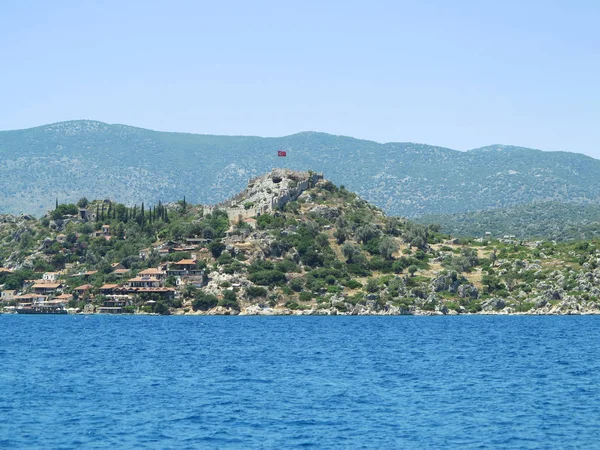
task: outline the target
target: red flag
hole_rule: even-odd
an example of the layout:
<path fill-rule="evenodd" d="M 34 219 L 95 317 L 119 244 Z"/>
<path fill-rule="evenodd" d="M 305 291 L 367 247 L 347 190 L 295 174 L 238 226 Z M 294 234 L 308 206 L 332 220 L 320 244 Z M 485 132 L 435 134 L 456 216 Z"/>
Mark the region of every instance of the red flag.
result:
<path fill-rule="evenodd" d="M 286 151 L 280 150 L 278 152 L 278 156 L 281 157 L 286 157 L 287 155 Z"/>

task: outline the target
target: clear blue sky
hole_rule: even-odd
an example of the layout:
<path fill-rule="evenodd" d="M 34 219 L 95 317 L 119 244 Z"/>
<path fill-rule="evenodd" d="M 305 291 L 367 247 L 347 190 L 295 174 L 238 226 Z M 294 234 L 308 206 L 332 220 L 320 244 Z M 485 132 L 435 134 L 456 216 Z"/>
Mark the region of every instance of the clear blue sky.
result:
<path fill-rule="evenodd" d="M 380 141 L 416 141 L 464 150 L 494 143 L 513 144 L 549 150 L 577 151 L 600 158 L 600 0 L 551 1 L 525 0 L 312 1 L 194 1 L 110 0 L 44 1 L 0 0 L 0 130 L 23 128 L 59 121 L 85 118 L 162 130 L 202 133 L 280 136 L 310 129 Z"/>

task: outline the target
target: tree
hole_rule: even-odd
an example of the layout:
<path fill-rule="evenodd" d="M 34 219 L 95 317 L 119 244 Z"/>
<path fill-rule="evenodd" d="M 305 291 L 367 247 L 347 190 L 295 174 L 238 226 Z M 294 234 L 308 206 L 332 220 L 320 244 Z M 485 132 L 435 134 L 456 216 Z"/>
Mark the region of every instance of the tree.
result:
<path fill-rule="evenodd" d="M 218 306 L 221 306 L 226 308 L 230 308 L 234 309 L 239 310 L 239 306 L 235 292 L 232 290 L 226 290 L 223 294 L 223 298 L 218 302 Z"/>
<path fill-rule="evenodd" d="M 205 293 L 204 291 L 198 290 L 192 303 L 192 307 L 195 311 L 200 310 L 205 311 L 213 308 L 218 305 L 218 300 L 216 296 L 209 294 Z"/>
<path fill-rule="evenodd" d="M 383 258 L 388 259 L 392 259 L 393 253 L 397 251 L 399 247 L 395 240 L 389 237 L 384 237 L 380 242 L 378 248 L 379 253 Z"/>
<path fill-rule="evenodd" d="M 266 298 L 267 294 L 267 290 L 264 288 L 256 286 L 250 286 L 246 288 L 246 293 L 249 298 L 257 298 L 261 297 Z"/>
<path fill-rule="evenodd" d="M 196 296 L 198 292 L 198 288 L 195 286 L 191 284 L 186 284 L 182 290 L 182 294 L 184 298 L 191 298 L 196 297 Z"/>
<path fill-rule="evenodd" d="M 336 242 L 340 245 L 344 243 L 348 237 L 348 231 L 344 228 L 338 228 L 334 233 L 334 237 L 336 238 Z"/>
<path fill-rule="evenodd" d="M 213 256 L 213 257 L 218 258 L 225 249 L 226 247 L 223 243 L 216 241 L 214 241 L 209 244 L 208 248 L 211 252 Z"/>
<path fill-rule="evenodd" d="M 83 197 L 79 199 L 77 203 L 77 206 L 81 208 L 86 208 L 89 204 L 89 202 L 87 198 L 85 197 Z"/>
<path fill-rule="evenodd" d="M 360 249 L 355 245 L 348 243 L 347 243 L 341 248 L 347 263 L 351 263 L 355 262 L 356 257 L 361 253 Z"/>
<path fill-rule="evenodd" d="M 364 244 L 368 242 L 379 235 L 379 231 L 373 225 L 369 224 L 365 224 L 357 229 L 356 232 L 357 239 Z"/>
<path fill-rule="evenodd" d="M 376 279 L 374 278 L 369 278 L 367 281 L 367 283 L 365 289 L 370 293 L 374 293 L 379 291 L 379 287 Z"/>
<path fill-rule="evenodd" d="M 415 276 L 413 275 L 418 271 L 418 267 L 415 265 L 410 265 L 407 270 L 411 276 Z"/>

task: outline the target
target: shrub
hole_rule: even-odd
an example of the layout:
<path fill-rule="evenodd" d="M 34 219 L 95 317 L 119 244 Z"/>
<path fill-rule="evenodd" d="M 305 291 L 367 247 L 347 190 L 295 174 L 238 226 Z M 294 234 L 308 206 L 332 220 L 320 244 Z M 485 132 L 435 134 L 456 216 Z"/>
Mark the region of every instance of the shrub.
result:
<path fill-rule="evenodd" d="M 366 288 L 367 292 L 374 293 L 379 291 L 379 287 L 376 279 L 372 278 L 369 278 L 367 282 Z"/>
<path fill-rule="evenodd" d="M 262 270 L 257 272 L 250 274 L 249 279 L 254 283 L 260 285 L 280 285 L 285 284 L 286 280 L 285 273 L 281 272 L 277 270 Z"/>
<path fill-rule="evenodd" d="M 345 283 L 345 285 L 350 289 L 357 289 L 363 287 L 362 283 L 359 282 L 355 280 L 352 279 Z"/>
<path fill-rule="evenodd" d="M 249 298 L 253 298 L 266 297 L 267 295 L 267 291 L 265 288 L 256 286 L 250 286 L 246 288 L 246 293 Z"/>
<path fill-rule="evenodd" d="M 218 302 L 217 297 L 211 294 L 208 294 L 202 291 L 198 291 L 193 302 L 192 301 L 192 306 L 194 311 L 200 310 L 205 311 L 217 306 Z"/>
<path fill-rule="evenodd" d="M 218 258 L 225 249 L 226 247 L 223 243 L 215 241 L 214 241 L 209 244 L 208 248 L 213 256 L 213 257 Z"/>
<path fill-rule="evenodd" d="M 231 290 L 228 290 L 223 293 L 223 297 L 222 299 L 218 301 L 218 306 L 224 307 L 227 308 L 238 309 L 239 311 L 239 306 L 235 292 Z"/>
<path fill-rule="evenodd" d="M 313 294 L 309 291 L 304 291 L 300 293 L 299 298 L 302 301 L 308 301 L 312 300 L 313 296 Z"/>
<path fill-rule="evenodd" d="M 302 279 L 300 278 L 294 278 L 296 279 L 292 279 L 289 283 L 289 287 L 293 290 L 297 292 L 298 292 L 302 291 L 304 284 Z"/>

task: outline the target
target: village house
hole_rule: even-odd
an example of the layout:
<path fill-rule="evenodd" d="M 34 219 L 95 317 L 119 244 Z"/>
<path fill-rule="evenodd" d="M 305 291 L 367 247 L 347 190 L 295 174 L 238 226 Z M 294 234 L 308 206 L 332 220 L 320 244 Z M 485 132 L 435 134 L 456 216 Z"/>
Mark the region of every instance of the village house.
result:
<path fill-rule="evenodd" d="M 34 294 L 25 294 L 15 297 L 15 299 L 20 306 L 32 305 L 44 303 L 46 302 L 48 297 L 44 295 Z"/>
<path fill-rule="evenodd" d="M 5 303 L 7 303 L 13 300 L 14 300 L 17 295 L 17 291 L 15 290 L 3 290 L 0 295 L 0 302 Z"/>
<path fill-rule="evenodd" d="M 194 238 L 186 238 L 186 242 L 190 245 L 194 246 L 201 245 L 205 245 L 211 242 L 211 239 L 202 238 L 198 238 L 196 237 Z"/>
<path fill-rule="evenodd" d="M 53 300 L 58 300 L 64 302 L 66 305 L 69 301 L 73 300 L 73 296 L 72 294 L 68 294 L 64 293 L 55 297 Z"/>
<path fill-rule="evenodd" d="M 121 269 L 116 269 L 112 272 L 118 277 L 122 277 L 124 275 L 128 274 L 130 271 L 129 269 L 123 268 L 119 268 Z"/>
<path fill-rule="evenodd" d="M 86 284 L 82 285 L 73 289 L 74 292 L 77 293 L 78 297 L 82 297 L 83 295 L 87 293 L 91 290 L 93 286 L 90 284 Z"/>
<path fill-rule="evenodd" d="M 167 275 L 167 273 L 161 268 L 148 268 L 138 273 L 138 276 L 143 276 L 141 277 L 147 276 L 154 277 L 161 281 L 165 279 Z"/>
<path fill-rule="evenodd" d="M 45 272 L 42 277 L 43 282 L 54 283 L 58 282 L 59 276 L 59 272 Z"/>
<path fill-rule="evenodd" d="M 102 225 L 101 231 L 104 236 L 109 236 L 110 234 L 110 225 L 104 224 L 106 225 Z"/>
<path fill-rule="evenodd" d="M 114 291 L 119 288 L 119 284 L 105 284 L 99 288 L 100 292 L 100 293 L 104 295 L 112 295 L 116 292 Z"/>
<path fill-rule="evenodd" d="M 142 295 L 154 295 L 164 299 L 171 299 L 175 297 L 176 291 L 174 288 L 164 287 L 156 287 L 152 288 L 128 288 L 127 292 L 131 294 Z"/>
<path fill-rule="evenodd" d="M 200 288 L 206 285 L 206 280 L 204 276 L 192 276 L 182 277 L 178 276 L 176 279 L 176 286 L 181 287 L 187 285 L 191 285 L 197 288 Z"/>
<path fill-rule="evenodd" d="M 133 288 L 155 288 L 160 287 L 161 283 L 156 277 L 145 275 L 139 276 L 128 280 L 127 283 L 128 287 Z"/>
<path fill-rule="evenodd" d="M 104 300 L 103 305 L 99 307 L 98 312 L 102 314 L 119 314 L 123 312 L 123 307 L 127 306 L 131 303 L 131 299 L 127 296 L 113 296 Z"/>
<path fill-rule="evenodd" d="M 85 208 L 80 208 L 79 211 L 79 217 L 85 222 L 91 221 L 95 221 L 96 219 L 96 214 L 90 211 L 89 209 Z"/>
<path fill-rule="evenodd" d="M 199 269 L 197 265 L 197 261 L 194 259 L 184 259 L 170 264 L 167 273 L 168 275 L 179 276 L 194 276 L 203 275 L 204 271 L 203 269 Z"/>
<path fill-rule="evenodd" d="M 32 285 L 31 288 L 35 294 L 49 295 L 54 293 L 57 291 L 62 290 L 63 285 L 59 283 L 54 283 L 47 282 L 43 283 L 37 283 Z"/>

